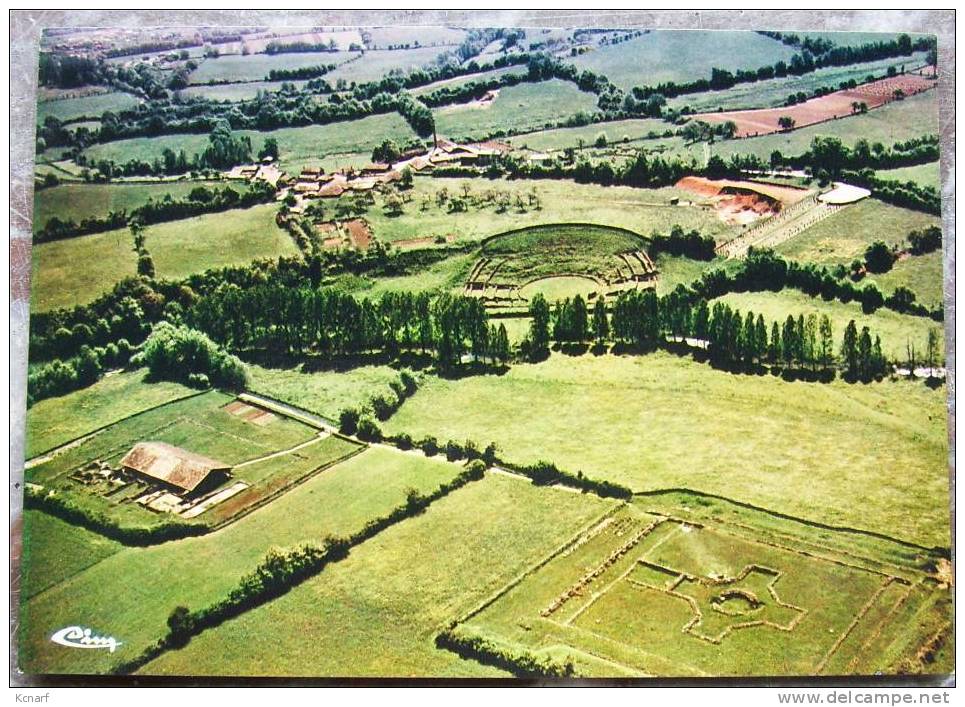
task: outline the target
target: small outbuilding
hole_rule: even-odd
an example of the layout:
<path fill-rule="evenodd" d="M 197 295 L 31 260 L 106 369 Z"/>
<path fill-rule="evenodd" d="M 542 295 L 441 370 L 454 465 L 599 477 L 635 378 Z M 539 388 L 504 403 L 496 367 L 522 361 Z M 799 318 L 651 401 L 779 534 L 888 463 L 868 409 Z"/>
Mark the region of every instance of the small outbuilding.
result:
<path fill-rule="evenodd" d="M 213 459 L 161 442 L 142 442 L 135 445 L 124 457 L 121 461 L 122 468 L 129 473 L 151 484 L 160 486 L 179 496 L 189 498 L 200 496 L 218 487 L 231 476 L 231 466 L 223 462 Z"/>

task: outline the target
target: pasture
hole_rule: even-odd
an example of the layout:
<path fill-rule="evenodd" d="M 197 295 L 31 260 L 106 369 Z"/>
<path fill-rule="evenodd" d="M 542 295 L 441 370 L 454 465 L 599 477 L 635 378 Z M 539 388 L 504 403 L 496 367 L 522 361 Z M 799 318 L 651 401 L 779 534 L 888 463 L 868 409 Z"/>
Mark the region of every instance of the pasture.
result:
<path fill-rule="evenodd" d="M 591 677 L 648 675 L 698 678 L 759 675 L 840 675 L 898 671 L 893 654 L 913 656 L 917 646 L 929 638 L 917 616 L 932 615 L 947 619 L 949 592 L 921 582 L 925 575 L 914 552 L 895 543 L 864 538 L 856 534 L 821 532 L 809 525 L 741 509 L 722 501 L 681 494 L 683 505 L 664 506 L 674 494 L 641 497 L 570 540 L 548 563 L 533 568 L 521 581 L 495 597 L 495 601 L 460 623 L 457 634 L 483 636 L 518 650 L 574 661 L 577 674 Z M 862 555 L 849 552 L 848 541 L 860 545 Z"/>
<path fill-rule="evenodd" d="M 616 85 L 625 90 L 638 86 L 651 86 L 670 81 L 681 83 L 710 78 L 712 67 L 732 71 L 739 69 L 756 69 L 765 65 L 772 65 L 780 60 L 788 61 L 794 53 L 794 49 L 767 37 L 747 31 L 662 30 L 650 32 L 622 43 L 597 47 L 584 54 L 566 60 L 582 69 L 587 69 L 607 77 Z"/>
<path fill-rule="evenodd" d="M 466 34 L 465 30 L 442 26 L 413 26 L 401 25 L 366 28 L 372 50 L 388 45 L 409 44 L 419 44 L 424 46 L 439 45 L 456 45 L 463 41 Z"/>
<path fill-rule="evenodd" d="M 866 248 L 879 239 L 890 246 L 895 245 L 906 247 L 908 232 L 934 225 L 940 226 L 940 218 L 922 212 L 890 205 L 872 198 L 868 198 L 849 206 L 817 223 L 776 247 L 777 252 L 790 259 L 827 265 L 843 264 L 848 267 L 854 259 L 863 260 Z"/>
<path fill-rule="evenodd" d="M 166 633 L 166 617 L 179 604 L 195 610 L 219 600 L 262 560 L 269 549 L 292 547 L 309 542 L 320 542 L 329 535 L 347 536 L 361 529 L 368 520 L 383 516 L 404 502 L 409 487 L 426 494 L 453 478 L 460 468 L 445 462 L 374 448 L 323 471 L 273 501 L 214 533 L 144 548 L 127 547 L 107 559 L 55 585 L 23 606 L 22 667 L 31 672 L 106 672 L 112 665 L 132 657 Z M 105 651 L 75 651 L 58 647 L 48 640 L 50 632 L 77 620 L 79 615 L 126 644 L 113 655 Z"/>
<path fill-rule="evenodd" d="M 938 133 L 937 91 L 930 90 L 900 101 L 895 101 L 865 114 L 851 116 L 787 132 L 742 139 L 719 141 L 709 147 L 713 153 L 727 159 L 736 154 L 754 154 L 767 162 L 773 151 L 779 151 L 784 155 L 793 156 L 802 154 L 808 150 L 814 137 L 819 135 L 838 137 L 845 145 L 852 146 L 860 139 L 865 139 L 870 143 L 880 142 L 889 147 L 896 142 Z"/>
<path fill-rule="evenodd" d="M 602 132 L 609 144 L 635 143 L 648 139 L 651 134 L 655 133 L 662 136 L 668 131 L 676 131 L 675 127 L 660 119 L 628 119 L 570 128 L 559 128 L 515 135 L 506 141 L 518 148 L 546 151 L 561 150 L 567 147 L 578 148 L 581 142 L 586 146 L 592 146 Z M 649 142 L 643 145 L 633 144 L 633 147 L 650 147 Z"/>
<path fill-rule="evenodd" d="M 467 139 L 480 139 L 494 134 L 532 130 L 551 125 L 564 118 L 582 112 L 592 112 L 596 106 L 596 97 L 592 94 L 581 91 L 572 83 L 556 79 L 534 83 L 524 83 L 501 89 L 497 98 L 485 107 L 479 107 L 472 103 L 447 105 L 433 110 L 438 134 L 456 140 Z"/>
<path fill-rule="evenodd" d="M 249 672 L 254 660 L 262 673 L 280 676 L 374 676 L 495 677 L 507 673 L 466 661 L 433 645 L 434 638 L 441 629 L 557 548 L 562 538 L 577 532 L 614 505 L 596 497 L 537 487 L 527 481 L 489 473 L 483 480 L 473 483 L 434 503 L 426 512 L 390 528 L 352 550 L 349 557 L 277 599 L 194 638 L 185 648 L 167 653 L 140 670 L 141 675 L 175 675 L 189 671 L 199 675 L 228 675 Z"/>
<path fill-rule="evenodd" d="M 639 491 L 680 487 L 719 494 L 812 520 L 884 532 L 915 542 L 947 545 L 949 541 L 947 442 L 944 395 L 912 381 L 853 386 L 839 380 L 829 384 L 790 382 L 768 376 L 735 375 L 666 352 L 642 356 L 569 356 L 557 353 L 541 364 L 516 364 L 504 375 L 477 376 L 456 380 L 429 379 L 382 428 L 389 434 L 406 432 L 417 438 L 431 433 L 441 439 L 494 440 L 510 463 L 532 463 L 543 458 L 568 471 L 621 483 Z M 859 509 L 852 501 L 855 496 L 864 499 Z M 525 410 L 526 425 L 520 424 L 520 410 Z"/>
<path fill-rule="evenodd" d="M 464 75 L 442 80 L 423 86 L 411 89 L 410 93 L 414 96 L 422 96 L 443 88 L 455 88 L 473 82 L 483 82 L 499 78 L 505 75 L 526 75 L 526 66 L 516 66 L 508 66 L 501 68 Z"/>
<path fill-rule="evenodd" d="M 189 83 L 193 85 L 222 82 L 264 81 L 272 69 L 283 69 L 288 70 L 321 65 L 340 64 L 358 57 L 360 53 L 339 51 L 335 52 L 297 53 L 229 55 L 203 59 L 196 70 L 189 75 Z"/>
<path fill-rule="evenodd" d="M 215 84 L 211 85 L 205 84 L 191 85 L 178 92 L 182 97 L 190 98 L 200 96 L 209 100 L 234 102 L 247 101 L 256 98 L 259 93 L 279 91 L 282 82 L 260 81 L 247 81 L 239 83 Z M 306 84 L 307 80 L 288 82 L 300 88 Z"/>
<path fill-rule="evenodd" d="M 899 286 L 905 287 L 915 293 L 917 301 L 931 308 L 935 308 L 944 301 L 945 283 L 943 268 L 943 256 L 940 250 L 919 256 L 911 256 L 897 261 L 889 272 L 881 274 L 873 274 L 866 277 L 869 282 L 875 282 L 887 297 Z"/>
<path fill-rule="evenodd" d="M 354 83 L 364 83 L 379 80 L 389 73 L 395 71 L 404 73 L 432 64 L 435 59 L 449 49 L 448 47 L 422 46 L 424 47 L 402 50 L 370 50 L 363 53 L 359 59 L 340 63 L 339 67 L 322 77 L 334 87 L 341 79 L 350 85 Z"/>
<path fill-rule="evenodd" d="M 90 386 L 58 397 L 48 398 L 35 403 L 26 413 L 26 459 L 32 458 L 95 430 L 137 413 L 197 393 L 193 389 L 168 381 L 146 382 L 147 368 L 134 371 L 120 371 L 111 373 Z"/>
<path fill-rule="evenodd" d="M 780 292 L 760 292 L 730 293 L 718 299 L 745 313 L 749 311 L 763 315 L 769 326 L 775 320 L 781 325 L 789 314 L 796 319 L 801 313 L 806 317 L 812 313 L 820 316 L 825 314 L 831 319 L 835 340 L 835 351 L 840 350 L 845 328 L 850 320 L 854 319 L 859 333 L 863 326 L 868 326 L 873 340 L 875 334 L 881 336 L 882 352 L 891 360 L 905 360 L 909 341 L 920 352 L 924 351 L 929 330 L 937 330 L 941 337 L 943 325 L 929 318 L 902 314 L 883 308 L 870 315 L 863 314 L 860 303 L 852 302 L 826 301 L 819 297 L 811 297 L 794 290 L 787 289 Z"/>
<path fill-rule="evenodd" d="M 251 363 L 246 366 L 248 372 L 250 390 L 317 414 L 336 423 L 341 410 L 351 407 L 364 408 L 375 395 L 385 395 L 391 398 L 393 394 L 389 384 L 399 380 L 399 371 L 384 365 L 361 365 L 343 368 L 324 368 L 313 366 L 309 363 L 297 364 L 289 368 L 270 368 Z"/>
<path fill-rule="evenodd" d="M 37 123 L 42 125 L 47 117 L 53 117 L 62 122 L 75 121 L 82 118 L 99 119 L 103 113 L 109 111 L 116 112 L 131 109 L 140 104 L 141 100 L 130 94 L 116 91 L 107 93 L 98 93 L 86 96 L 37 102 Z"/>
<path fill-rule="evenodd" d="M 366 218 L 376 236 L 385 243 L 406 239 L 455 235 L 459 241 L 473 241 L 504 232 L 539 224 L 573 222 L 602 224 L 631 230 L 644 236 L 669 232 L 673 225 L 679 225 L 686 231 L 696 229 L 706 235 L 729 233 L 731 228 L 717 218 L 713 209 L 690 206 L 691 195 L 675 188 L 641 189 L 630 187 L 581 184 L 568 180 L 503 180 L 443 178 L 418 179 L 410 194 L 412 198 L 400 216 L 389 216 L 380 208 L 370 210 Z M 448 202 L 439 203 L 438 198 L 443 191 L 449 195 L 464 197 L 466 187 L 469 191 L 467 211 L 454 212 L 449 210 Z M 503 212 L 486 199 L 493 193 L 506 193 L 511 206 Z M 539 197 L 539 207 L 529 205 L 528 196 L 534 193 Z M 517 197 L 524 203 L 521 210 L 518 205 Z M 478 206 L 473 203 L 481 200 L 485 203 Z"/>
<path fill-rule="evenodd" d="M 143 182 L 100 184 L 66 184 L 34 191 L 34 231 L 40 231 L 53 216 L 62 220 L 73 220 L 78 223 L 88 218 L 104 218 L 112 211 L 125 210 L 129 212 L 151 200 L 160 201 L 168 194 L 175 200 L 185 198 L 196 187 L 220 187 L 220 182 L 208 181 L 166 181 L 153 183 Z"/>
<path fill-rule="evenodd" d="M 918 165 L 887 170 L 878 170 L 875 175 L 881 179 L 897 181 L 903 183 L 910 181 L 922 186 L 930 186 L 940 191 L 940 166 L 938 161 Z"/>

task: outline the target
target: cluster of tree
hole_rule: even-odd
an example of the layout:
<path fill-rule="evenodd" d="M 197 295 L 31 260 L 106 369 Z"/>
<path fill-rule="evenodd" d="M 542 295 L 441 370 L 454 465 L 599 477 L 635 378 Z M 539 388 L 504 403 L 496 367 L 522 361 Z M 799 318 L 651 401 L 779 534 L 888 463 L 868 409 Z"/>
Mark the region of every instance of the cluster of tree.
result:
<path fill-rule="evenodd" d="M 333 64 L 308 66 L 288 69 L 271 69 L 266 78 L 267 81 L 288 81 L 314 79 L 323 76 L 337 68 L 338 64 Z"/>
<path fill-rule="evenodd" d="M 410 371 L 402 370 L 399 375 L 399 380 L 390 382 L 389 386 L 392 394 L 388 395 L 380 394 L 372 397 L 369 402 L 371 408 L 377 419 L 381 421 L 387 420 L 402 404 L 405 400 L 414 395 L 418 387 L 417 381 Z"/>
<path fill-rule="evenodd" d="M 159 200 L 150 200 L 145 204 L 128 212 L 124 209 L 109 212 L 105 217 L 87 217 L 79 223 L 69 218 L 51 217 L 35 235 L 35 242 L 45 242 L 121 228 L 133 221 L 145 226 L 158 223 L 186 218 L 204 213 L 211 213 L 236 208 L 245 208 L 260 203 L 266 203 L 274 200 L 274 190 L 264 182 L 251 182 L 241 193 L 228 186 L 210 189 L 204 186 L 198 186 L 183 199 L 176 200 L 167 195 Z"/>
<path fill-rule="evenodd" d="M 108 342 L 103 346 L 91 346 L 86 343 L 82 344 L 77 355 L 63 360 L 58 358 L 30 367 L 27 378 L 27 407 L 32 406 L 36 402 L 43 399 L 62 395 L 75 390 L 86 387 L 97 381 L 107 370 L 124 366 L 131 357 L 132 347 L 126 339 L 121 338 L 116 342 Z"/>
<path fill-rule="evenodd" d="M 39 85 L 60 88 L 76 88 L 81 86 L 99 84 L 103 79 L 102 62 L 90 57 L 69 55 L 47 52 L 41 52 L 39 58 Z"/>
<path fill-rule="evenodd" d="M 203 333 L 182 325 L 174 325 L 164 320 L 156 325 L 138 353 L 131 360 L 131 365 L 136 367 L 147 366 L 152 376 L 161 380 L 172 380 L 203 388 L 213 385 L 218 387 L 236 390 L 244 389 L 247 377 L 243 364 L 235 357 L 227 353 Z"/>
<path fill-rule="evenodd" d="M 685 176 L 703 172 L 693 162 L 676 159 L 667 159 L 659 155 L 649 155 L 643 150 L 637 150 L 631 158 L 619 164 L 607 159 L 595 161 L 582 157 L 577 157 L 574 163 L 569 164 L 560 158 L 543 162 L 524 160 L 511 153 L 496 160 L 486 168 L 486 175 L 492 177 L 504 175 L 512 179 L 572 179 L 580 183 L 594 183 L 604 185 L 623 185 L 644 188 L 656 188 L 673 185 Z"/>
<path fill-rule="evenodd" d="M 194 39 L 185 38 L 178 40 L 162 40 L 143 42 L 132 45 L 113 47 L 104 52 L 105 58 L 115 58 L 175 50 L 180 50 L 176 56 L 182 59 L 187 59 L 189 55 L 187 48 L 198 45 Z"/>
<path fill-rule="evenodd" d="M 712 125 L 704 121 L 694 120 L 689 120 L 679 132 L 686 142 L 693 143 L 704 141 L 708 141 L 713 142 L 716 137 L 724 139 L 729 139 L 733 138 L 737 131 L 736 123 L 729 121 L 718 123 Z"/>
<path fill-rule="evenodd" d="M 872 61 L 895 56 L 910 56 L 913 52 L 924 51 L 929 52 L 928 62 L 935 64 L 933 53 L 937 51 L 936 37 L 923 36 L 913 41 L 909 35 L 903 33 L 893 40 L 885 40 L 867 43 L 857 46 L 840 46 L 826 38 L 806 36 L 802 38 L 793 33 L 784 33 L 776 31 L 760 31 L 759 33 L 801 50 L 823 66 L 842 65 Z"/>
<path fill-rule="evenodd" d="M 346 356 L 374 352 L 384 352 L 393 356 L 404 350 L 434 351 L 439 365 L 443 369 L 458 365 L 467 353 L 475 360 L 506 361 L 509 357 L 508 337 L 504 325 L 491 327 L 483 304 L 479 299 L 444 295 L 432 302 L 427 293 L 386 293 L 377 301 L 344 294 L 336 290 L 286 286 L 280 283 L 270 283 L 245 289 L 234 287 L 221 288 L 200 300 L 187 314 L 187 320 L 218 342 L 233 350 L 260 349 L 298 354 L 312 352 L 330 356 Z"/>
<path fill-rule="evenodd" d="M 431 110 L 427 106 L 407 92 L 402 92 L 396 99 L 395 108 L 403 118 L 407 121 L 418 136 L 425 138 L 433 135 L 435 130 L 434 117 Z"/>
<path fill-rule="evenodd" d="M 911 231 L 908 235 L 908 240 L 910 244 L 910 250 L 913 255 L 921 255 L 941 249 L 942 243 L 942 232 L 940 227 L 936 226 L 930 226 L 923 229 Z"/>
<path fill-rule="evenodd" d="M 816 176 L 825 181 L 839 178 L 845 170 L 890 169 L 936 161 L 939 155 L 938 136 L 933 134 L 895 143 L 890 149 L 879 142 L 872 143 L 861 137 L 851 149 L 843 144 L 840 138 L 829 136 L 817 136 L 812 140 L 809 150 L 798 157 L 786 158 L 778 152 L 771 156 L 771 166 L 783 165 L 810 169 Z"/>
<path fill-rule="evenodd" d="M 436 647 L 450 651 L 465 659 L 496 667 L 518 677 L 573 677 L 576 673 L 572 660 L 560 661 L 547 655 L 537 656 L 523 650 L 496 643 L 480 636 L 465 635 L 457 631 L 455 626 L 451 626 L 438 634 L 435 640 Z"/>
<path fill-rule="evenodd" d="M 626 500 L 630 499 L 633 494 L 630 488 L 609 481 L 592 479 L 586 476 L 580 471 L 575 475 L 557 468 L 555 464 L 544 461 L 538 461 L 531 465 L 515 465 L 503 462 L 504 466 L 531 479 L 534 485 L 548 485 L 557 484 L 592 493 L 604 498 L 618 498 Z"/>
<path fill-rule="evenodd" d="M 230 124 L 226 121 L 218 121 L 209 135 L 209 144 L 199 156 L 198 162 L 200 166 L 221 169 L 228 169 L 236 165 L 250 162 L 252 150 L 250 138 L 246 135 L 237 137 L 233 135 Z"/>
<path fill-rule="evenodd" d="M 649 252 L 652 257 L 662 253 L 675 256 L 681 256 L 696 260 L 709 261 L 715 257 L 715 250 L 716 242 L 712 236 L 703 236 L 695 229 L 685 233 L 683 229 L 679 224 L 673 226 L 669 235 L 656 234 L 652 237 Z"/>
<path fill-rule="evenodd" d="M 265 48 L 265 53 L 270 55 L 286 53 L 304 53 L 327 52 L 338 52 L 338 47 L 336 42 L 333 38 L 326 42 L 311 42 L 299 41 L 286 43 L 277 41 L 272 41 L 267 44 Z"/>

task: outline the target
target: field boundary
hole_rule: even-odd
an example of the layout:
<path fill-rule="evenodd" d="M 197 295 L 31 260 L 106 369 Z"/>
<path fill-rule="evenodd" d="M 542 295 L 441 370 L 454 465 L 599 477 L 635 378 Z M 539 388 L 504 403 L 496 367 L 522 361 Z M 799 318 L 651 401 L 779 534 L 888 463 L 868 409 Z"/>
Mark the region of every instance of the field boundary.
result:
<path fill-rule="evenodd" d="M 813 527 L 831 531 L 852 533 L 892 542 L 908 548 L 929 553 L 936 553 L 948 558 L 950 551 L 949 547 L 942 546 L 927 546 L 898 538 L 876 531 L 859 529 L 848 526 L 835 525 L 806 519 L 734 499 L 718 494 L 681 487 L 669 487 L 667 488 L 633 492 L 633 497 L 645 497 L 676 493 L 690 494 L 723 501 L 741 507 L 771 515 L 775 517 L 796 522 Z"/>

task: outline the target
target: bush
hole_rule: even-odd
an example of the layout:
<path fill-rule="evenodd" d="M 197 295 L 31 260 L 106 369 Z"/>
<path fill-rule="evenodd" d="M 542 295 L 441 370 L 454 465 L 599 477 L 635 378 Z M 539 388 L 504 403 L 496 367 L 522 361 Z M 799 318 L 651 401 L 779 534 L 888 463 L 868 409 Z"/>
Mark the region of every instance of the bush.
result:
<path fill-rule="evenodd" d="M 413 447 L 413 441 L 410 435 L 406 433 L 400 433 L 393 438 L 394 442 L 399 449 L 408 450 Z"/>
<path fill-rule="evenodd" d="M 357 432 L 360 415 L 358 411 L 353 408 L 347 408 L 340 411 L 339 422 L 339 430 L 344 434 L 349 435 L 353 435 Z"/>
<path fill-rule="evenodd" d="M 358 421 L 358 426 L 356 434 L 359 439 L 370 442 L 379 442 L 382 438 L 382 433 L 376 422 L 366 415 Z"/>
<path fill-rule="evenodd" d="M 466 456 L 464 448 L 460 444 L 450 439 L 446 444 L 445 451 L 446 457 L 448 461 L 454 461 L 465 457 Z"/>
<path fill-rule="evenodd" d="M 437 439 L 432 436 L 426 436 L 419 444 L 419 446 L 426 456 L 435 456 L 439 451 L 439 447 Z"/>
<path fill-rule="evenodd" d="M 207 375 L 203 373 L 193 373 L 188 375 L 187 380 L 187 384 L 191 387 L 203 390 L 210 387 L 210 381 Z"/>
<path fill-rule="evenodd" d="M 226 352 L 204 334 L 184 326 L 177 326 L 163 320 L 155 326 L 138 356 L 138 361 L 143 361 L 155 378 L 186 382 L 192 373 L 205 374 L 214 385 L 235 390 L 243 389 L 247 382 L 247 376 L 240 360 Z"/>

